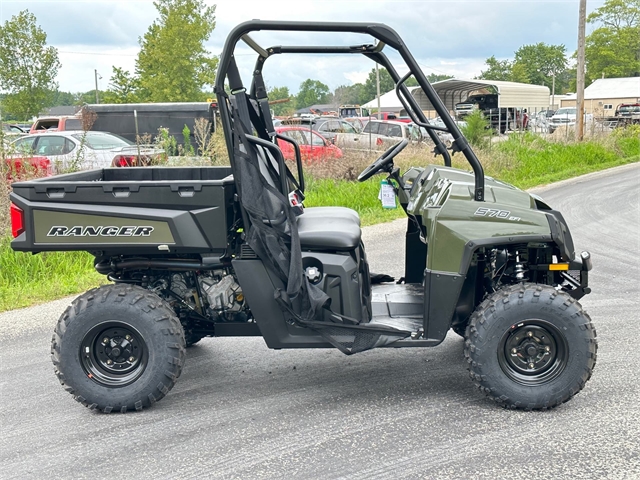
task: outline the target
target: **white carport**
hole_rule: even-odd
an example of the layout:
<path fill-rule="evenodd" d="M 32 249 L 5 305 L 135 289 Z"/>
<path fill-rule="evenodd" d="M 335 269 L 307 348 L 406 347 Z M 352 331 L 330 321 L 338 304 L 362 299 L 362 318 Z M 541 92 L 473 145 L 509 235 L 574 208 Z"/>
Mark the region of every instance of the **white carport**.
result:
<path fill-rule="evenodd" d="M 471 93 L 487 94 L 498 93 L 498 104 L 500 108 L 527 108 L 531 111 L 549 109 L 549 87 L 543 86 L 504 81 L 482 80 L 448 79 L 433 83 L 433 87 L 449 111 L 453 111 L 456 104 L 464 101 Z M 423 111 L 435 110 L 433 106 L 426 96 L 421 88 L 414 88 L 411 93 Z"/>
<path fill-rule="evenodd" d="M 394 89 L 380 96 L 380 112 L 391 112 L 396 113 L 400 112 L 403 108 L 402 104 L 398 98 Z M 377 99 L 373 99 L 373 100 L 363 105 L 362 106 L 371 110 L 377 110 L 378 106 L 378 102 Z M 418 88 L 419 87 L 408 87 L 410 92 Z"/>

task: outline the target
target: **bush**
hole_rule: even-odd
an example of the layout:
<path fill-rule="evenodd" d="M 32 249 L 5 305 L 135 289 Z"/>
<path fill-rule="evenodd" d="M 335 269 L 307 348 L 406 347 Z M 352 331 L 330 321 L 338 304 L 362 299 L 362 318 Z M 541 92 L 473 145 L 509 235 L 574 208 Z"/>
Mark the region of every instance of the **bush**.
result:
<path fill-rule="evenodd" d="M 630 157 L 640 155 L 640 125 L 629 125 L 623 128 L 617 128 L 613 130 L 611 136 L 614 141 L 617 148 L 623 156 Z"/>
<path fill-rule="evenodd" d="M 184 140 L 184 144 L 182 148 L 182 152 L 181 153 L 185 156 L 194 156 L 195 154 L 194 148 L 192 147 L 191 142 L 190 136 L 191 134 L 190 130 L 186 124 L 185 124 L 182 132 Z"/>
<path fill-rule="evenodd" d="M 155 143 L 158 147 L 164 149 L 164 157 L 174 156 L 178 155 L 178 146 L 175 137 L 169 134 L 169 128 L 158 128 L 158 134 L 155 139 Z"/>
<path fill-rule="evenodd" d="M 473 113 L 465 117 L 466 125 L 462 126 L 461 130 L 463 134 L 472 146 L 484 148 L 491 142 L 491 138 L 492 132 L 489 123 L 481 111 L 475 110 Z"/>

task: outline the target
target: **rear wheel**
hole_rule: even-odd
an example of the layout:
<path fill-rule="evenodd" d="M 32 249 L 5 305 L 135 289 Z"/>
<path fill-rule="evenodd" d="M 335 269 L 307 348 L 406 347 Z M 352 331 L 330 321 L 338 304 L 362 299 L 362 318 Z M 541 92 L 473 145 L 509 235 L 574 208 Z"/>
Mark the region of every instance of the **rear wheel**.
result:
<path fill-rule="evenodd" d="M 500 290 L 487 298 L 472 315 L 467 331 L 465 350 L 471 378 L 481 390 L 497 402 L 508 408 L 517 408 L 530 410 L 552 408 L 568 400 L 582 389 L 590 377 L 596 362 L 597 343 L 595 330 L 589 317 L 572 297 L 549 286 L 529 284 L 521 284 Z"/>
<path fill-rule="evenodd" d="M 78 297 L 59 319 L 52 341 L 52 358 L 58 378 L 63 386 L 79 402 L 92 409 L 97 409 L 107 413 L 114 411 L 140 410 L 163 398 L 174 385 L 181 372 L 185 357 L 185 341 L 183 329 L 173 310 L 156 295 L 140 287 L 128 285 L 108 285 L 90 291 Z"/>

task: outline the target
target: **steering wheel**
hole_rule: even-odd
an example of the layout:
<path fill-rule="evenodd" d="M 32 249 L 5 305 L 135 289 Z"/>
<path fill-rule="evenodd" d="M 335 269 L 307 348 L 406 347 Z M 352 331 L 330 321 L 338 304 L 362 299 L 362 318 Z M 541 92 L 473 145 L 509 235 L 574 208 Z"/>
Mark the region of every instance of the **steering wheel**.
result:
<path fill-rule="evenodd" d="M 370 178 L 381 171 L 386 170 L 386 167 L 392 163 L 395 156 L 401 152 L 408 144 L 408 139 L 403 139 L 402 141 L 394 145 L 387 150 L 377 159 L 363 171 L 360 174 L 357 179 L 358 181 L 362 182 Z"/>

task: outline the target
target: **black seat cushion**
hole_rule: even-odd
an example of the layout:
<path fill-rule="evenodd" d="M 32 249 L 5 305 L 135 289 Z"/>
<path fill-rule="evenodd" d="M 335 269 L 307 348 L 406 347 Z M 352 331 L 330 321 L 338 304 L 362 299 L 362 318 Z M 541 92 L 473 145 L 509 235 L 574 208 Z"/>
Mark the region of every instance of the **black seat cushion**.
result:
<path fill-rule="evenodd" d="M 359 224 L 359 219 L 354 219 L 351 215 L 347 216 L 335 216 L 307 215 L 306 211 L 297 218 L 298 232 L 302 249 L 323 250 L 352 250 L 359 246 L 361 239 L 361 230 Z"/>

